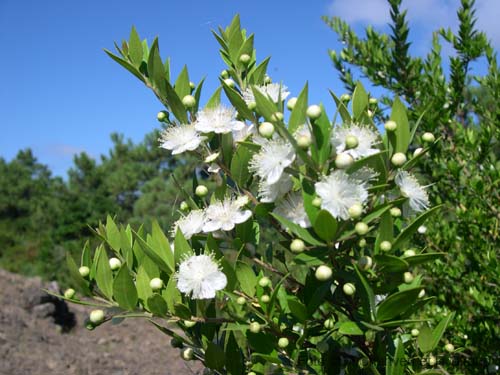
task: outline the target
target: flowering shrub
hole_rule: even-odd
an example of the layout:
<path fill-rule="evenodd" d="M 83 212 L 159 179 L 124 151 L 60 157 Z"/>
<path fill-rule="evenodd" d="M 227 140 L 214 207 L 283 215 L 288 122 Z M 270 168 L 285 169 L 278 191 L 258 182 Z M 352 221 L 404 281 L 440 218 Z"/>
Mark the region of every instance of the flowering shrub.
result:
<path fill-rule="evenodd" d="M 432 328 L 419 311 L 433 297 L 426 297 L 422 276 L 412 273 L 413 266 L 441 257 L 441 253 L 411 248 L 411 237 L 439 207 L 430 208 L 427 193 L 411 170 L 433 143 L 413 153 L 407 152 L 419 123 L 410 125 L 403 104 L 396 98 L 384 135 L 378 132 L 370 107 L 376 102 L 359 83 L 351 98 L 331 95 L 337 110 L 330 115 L 324 105 L 308 104 L 308 85 L 294 98 L 283 84 L 272 83 L 265 70 L 270 59 L 257 63 L 253 35 L 247 36 L 236 16 L 230 26 L 215 33 L 226 68 L 220 76 L 220 86 L 203 107 L 199 106 L 203 82 L 192 84 L 185 67 L 174 83 L 171 79 L 169 61 L 161 62 L 157 38 L 149 48 L 133 29 L 129 40 L 118 49 L 119 56 L 106 52 L 154 91 L 166 108 L 157 118 L 166 125 L 158 144 L 173 154 L 193 153 L 201 162 L 194 174 L 192 193 L 178 187 L 185 200 L 178 206 L 181 216 L 167 236 L 156 222 L 148 233 L 144 227 L 117 226 L 110 217 L 95 231 L 101 242 L 92 254 L 89 246 L 84 247 L 80 267 L 68 256 L 68 263 L 76 286 L 82 293 L 95 297 L 95 302 L 80 301 L 74 293 L 64 295 L 68 301 L 96 306 L 87 323 L 89 330 L 108 320 L 117 322 L 126 317 L 144 317 L 172 339 L 172 346 L 180 348 L 184 360 L 200 359 L 209 372 L 225 374 L 304 373 L 323 374 L 360 373 L 434 373 L 435 358 L 430 353 L 437 346 L 452 314 Z M 199 182 L 204 171 L 216 181 L 216 189 L 209 189 Z M 230 104 L 220 101 L 222 89 Z"/>

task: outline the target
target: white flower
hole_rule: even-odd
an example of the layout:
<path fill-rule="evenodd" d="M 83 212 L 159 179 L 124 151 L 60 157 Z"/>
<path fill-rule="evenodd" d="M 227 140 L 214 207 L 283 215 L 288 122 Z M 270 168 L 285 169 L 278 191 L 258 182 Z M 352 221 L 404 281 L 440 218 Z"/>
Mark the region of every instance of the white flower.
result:
<path fill-rule="evenodd" d="M 299 192 L 293 192 L 283 199 L 278 202 L 276 208 L 272 211 L 276 214 L 283 217 L 304 228 L 307 228 L 311 226 L 309 219 L 305 210 L 304 205 L 302 194 Z"/>
<path fill-rule="evenodd" d="M 271 83 L 266 85 L 260 86 L 255 86 L 255 88 L 259 90 L 262 94 L 266 96 L 276 104 L 280 98 L 281 93 L 281 100 L 285 100 L 290 94 L 287 87 L 283 85 L 276 83 Z M 255 98 L 253 92 L 251 88 L 246 88 L 242 94 L 243 98 L 247 105 L 250 103 L 255 102 Z"/>
<path fill-rule="evenodd" d="M 411 211 L 416 212 L 420 212 L 425 210 L 429 205 L 429 200 L 428 195 L 424 188 L 420 185 L 415 177 L 409 173 L 405 171 L 399 171 L 395 178 L 395 182 L 404 197 L 408 198 L 408 203 Z"/>
<path fill-rule="evenodd" d="M 263 180 L 268 184 L 274 184 L 279 180 L 285 168 L 291 165 L 295 158 L 295 153 L 293 147 L 288 143 L 280 139 L 272 140 L 263 143 L 259 152 L 255 154 L 251 159 L 249 169 L 254 172 Z"/>
<path fill-rule="evenodd" d="M 250 135 L 252 135 L 256 134 L 255 127 L 253 124 L 249 125 L 244 124 L 246 125 L 242 128 L 238 130 L 233 130 L 232 133 L 233 139 L 233 143 L 236 144 L 237 142 L 241 142 L 246 140 Z"/>
<path fill-rule="evenodd" d="M 277 182 L 273 184 L 269 184 L 264 180 L 259 183 L 259 197 L 261 202 L 266 203 L 270 203 L 289 192 L 292 189 L 293 183 L 290 175 L 286 174 L 282 174 L 280 178 Z"/>
<path fill-rule="evenodd" d="M 205 211 L 205 222 L 203 226 L 203 232 L 213 232 L 218 230 L 229 231 L 233 229 L 236 225 L 244 222 L 250 218 L 251 214 L 251 210 L 241 210 L 241 200 L 234 200 L 230 198 L 226 198 L 222 201 L 217 201 L 209 205 Z"/>
<path fill-rule="evenodd" d="M 377 134 L 366 126 L 354 124 L 347 126 L 336 126 L 333 130 L 331 141 L 336 150 L 336 154 L 346 153 L 356 160 L 379 152 L 379 149 L 372 147 L 379 142 L 377 142 Z M 358 142 L 357 146 L 346 150 L 346 139 L 348 136 L 352 136 L 356 138 Z"/>
<path fill-rule="evenodd" d="M 243 122 L 236 120 L 236 110 L 232 108 L 228 108 L 220 105 L 216 107 L 204 109 L 197 113 L 197 119 L 194 126 L 197 131 L 204 133 L 208 133 L 212 132 L 220 134 L 230 133 L 229 132 L 242 130 L 246 126 Z"/>
<path fill-rule="evenodd" d="M 190 294 L 192 299 L 210 299 L 215 297 L 216 292 L 225 288 L 227 284 L 227 279 L 225 275 L 221 270 L 219 264 L 214 260 L 213 255 L 196 255 L 188 258 L 180 263 L 178 273 L 176 274 L 177 282 L 177 287 L 179 291 L 185 294 Z"/>
<path fill-rule="evenodd" d="M 187 151 L 192 151 L 199 147 L 200 143 L 206 139 L 206 137 L 197 132 L 193 123 L 188 125 L 171 126 L 161 132 L 159 141 L 161 142 L 161 147 L 172 151 L 172 154 L 178 154 Z"/>
<path fill-rule="evenodd" d="M 174 237 L 178 229 L 180 229 L 186 239 L 190 239 L 194 235 L 198 233 L 202 232 L 203 227 L 205 220 L 205 214 L 203 210 L 193 210 L 187 215 L 182 217 L 175 222 L 171 232 Z"/>
<path fill-rule="evenodd" d="M 344 170 L 337 170 L 332 172 L 329 176 L 323 177 L 321 181 L 315 184 L 316 193 L 322 199 L 321 207 L 329 212 L 335 218 L 340 218 L 344 220 L 350 219 L 348 209 L 355 204 L 362 204 L 367 200 L 368 196 L 367 185 L 366 181 L 360 180 L 348 175 Z"/>

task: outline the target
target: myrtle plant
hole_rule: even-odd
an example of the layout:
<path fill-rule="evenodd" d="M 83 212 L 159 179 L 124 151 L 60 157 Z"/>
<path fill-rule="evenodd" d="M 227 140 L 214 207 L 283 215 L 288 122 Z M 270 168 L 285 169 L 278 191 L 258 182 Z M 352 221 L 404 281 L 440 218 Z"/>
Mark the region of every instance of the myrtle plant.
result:
<path fill-rule="evenodd" d="M 269 58 L 257 62 L 253 34 L 248 36 L 236 15 L 229 27 L 214 31 L 226 69 L 219 76 L 220 86 L 202 107 L 200 103 L 203 81 L 192 83 L 185 66 L 173 82 L 169 60 L 161 60 L 157 38 L 149 48 L 133 28 L 129 40 L 107 54 L 152 89 L 165 108 L 157 117 L 165 125 L 158 145 L 180 158 L 191 153 L 200 161 L 193 175 L 193 190 L 187 191 L 178 184 L 183 201 L 171 207 L 179 212 L 179 219 L 167 233 L 154 221 L 151 228 L 117 225 L 110 216 L 95 230 L 100 242 L 93 252 L 89 245 L 84 248 L 79 266 L 68 256 L 68 265 L 79 291 L 95 300 L 81 299 L 72 288 L 61 297 L 72 302 L 95 306 L 86 324 L 90 330 L 107 321 L 118 323 L 125 318 L 142 316 L 171 338 L 171 345 L 179 349 L 184 360 L 200 360 L 210 374 L 394 374 L 439 373 L 433 352 L 453 314 L 432 327 L 420 309 L 433 298 L 426 295 L 424 277 L 413 272 L 415 266 L 442 256 L 440 252 L 413 247 L 412 237 L 439 207 L 431 208 L 426 187 L 411 170 L 438 140 L 431 139 L 424 145 L 411 145 L 419 122 L 410 123 L 403 103 L 395 98 L 388 122 L 376 124 L 369 106 L 377 101 L 358 83 L 351 98 L 339 98 L 331 91 L 332 111 L 322 104 L 308 103 L 308 85 L 294 98 L 283 83 L 274 83 L 266 73 Z"/>

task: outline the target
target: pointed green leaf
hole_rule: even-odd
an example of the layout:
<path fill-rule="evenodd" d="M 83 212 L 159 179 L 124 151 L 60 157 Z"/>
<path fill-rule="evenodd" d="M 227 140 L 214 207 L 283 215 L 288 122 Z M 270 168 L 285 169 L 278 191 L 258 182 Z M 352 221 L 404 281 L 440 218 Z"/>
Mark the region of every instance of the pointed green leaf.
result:
<path fill-rule="evenodd" d="M 151 47 L 149 54 L 147 66 L 149 81 L 151 82 L 152 86 L 156 88 L 160 94 L 161 98 L 167 98 L 166 81 L 164 67 L 162 60 L 161 60 L 158 43 L 158 38 L 155 38 Z"/>
<path fill-rule="evenodd" d="M 136 69 L 133 65 L 119 57 L 115 55 L 111 52 L 105 49 L 104 48 L 105 53 L 116 62 L 118 63 L 127 70 L 140 80 L 145 83 L 145 79 L 139 70 Z"/>
<path fill-rule="evenodd" d="M 150 312 L 157 316 L 164 317 L 165 317 L 168 311 L 168 307 L 166 302 L 163 297 L 159 294 L 157 293 L 153 293 L 147 300 L 147 305 Z"/>
<path fill-rule="evenodd" d="M 386 321 L 394 318 L 408 310 L 411 306 L 417 299 L 419 294 L 423 288 L 422 287 L 418 287 L 409 289 L 399 292 L 393 294 L 389 296 L 378 305 L 377 314 L 377 321 Z"/>
<path fill-rule="evenodd" d="M 165 89 L 165 96 L 167 100 L 169 107 L 179 122 L 186 125 L 189 121 L 188 120 L 186 109 L 181 100 L 175 91 L 170 84 L 170 83 L 164 80 L 165 84 L 164 83 Z"/>
<path fill-rule="evenodd" d="M 142 43 L 138 34 L 135 28 L 136 27 L 132 27 L 130 35 L 128 44 L 129 48 L 129 57 L 132 62 L 134 66 L 138 67 L 142 64 L 143 58 L 143 50 Z"/>
<path fill-rule="evenodd" d="M 397 127 L 393 134 L 395 138 L 395 143 L 393 146 L 394 152 L 401 152 L 406 154 L 409 145 L 410 139 L 410 131 L 408 119 L 405 106 L 397 96 L 393 104 L 390 120 L 395 121 L 397 125 Z"/>
<path fill-rule="evenodd" d="M 190 81 L 187 67 L 185 64 L 184 66 L 175 83 L 175 84 L 174 88 L 179 98 L 184 98 L 184 96 L 191 94 Z"/>
<path fill-rule="evenodd" d="M 106 239 L 111 248 L 117 252 L 119 252 L 121 247 L 121 239 L 120 232 L 118 228 L 112 218 L 108 215 L 107 217 L 106 228 Z"/>
<path fill-rule="evenodd" d="M 182 233 L 182 231 L 178 228 L 175 235 L 174 244 L 174 254 L 175 264 L 177 265 L 182 261 L 185 256 L 188 256 L 193 255 L 193 251 Z"/>
<path fill-rule="evenodd" d="M 88 281 L 83 278 L 80 274 L 77 266 L 75 262 L 69 253 L 66 253 L 66 257 L 67 265 L 71 278 L 74 284 L 76 289 L 77 289 L 86 295 L 90 295 L 90 291 Z"/>
<path fill-rule="evenodd" d="M 436 206 L 423 213 L 419 216 L 412 222 L 403 230 L 399 234 L 396 238 L 392 245 L 392 249 L 395 250 L 399 249 L 418 229 L 426 220 L 427 218 L 441 208 L 441 206 Z"/>
<path fill-rule="evenodd" d="M 112 272 L 109 265 L 109 260 L 106 252 L 104 248 L 99 253 L 99 257 L 97 260 L 97 266 L 96 273 L 95 277 L 97 285 L 101 291 L 108 299 L 112 300 L 113 290 L 113 279 Z"/>
<path fill-rule="evenodd" d="M 358 80 L 358 82 L 352 96 L 352 102 L 353 116 L 355 120 L 360 121 L 361 117 L 365 112 L 368 106 L 368 96 L 362 84 Z"/>
<path fill-rule="evenodd" d="M 121 308 L 130 311 L 134 310 L 137 304 L 138 297 L 134 282 L 130 274 L 130 271 L 125 263 L 119 270 L 114 280 L 113 285 L 113 296 L 114 298 Z"/>
<path fill-rule="evenodd" d="M 231 175 L 232 179 L 236 182 L 239 187 L 246 187 L 247 182 L 250 176 L 248 168 L 249 163 L 252 157 L 252 154 L 249 149 L 241 145 L 237 147 L 237 148 L 232 159 L 231 164 Z"/>
<path fill-rule="evenodd" d="M 318 236 L 322 239 L 327 242 L 332 241 L 335 237 L 337 229 L 337 222 L 327 210 L 321 210 L 317 215 L 313 226 L 314 230 Z"/>
<path fill-rule="evenodd" d="M 224 350 L 219 346 L 211 342 L 210 342 L 206 350 L 205 355 L 205 364 L 208 368 L 216 370 L 223 370 L 226 362 Z"/>
<path fill-rule="evenodd" d="M 361 326 L 355 322 L 349 321 L 340 324 L 338 332 L 344 335 L 356 335 L 354 336 L 364 335 L 364 332 Z"/>
<path fill-rule="evenodd" d="M 236 276 L 239 282 L 242 291 L 249 296 L 252 297 L 256 294 L 255 293 L 257 282 L 257 277 L 254 271 L 250 266 L 245 263 L 238 261 L 236 265 Z"/>
<path fill-rule="evenodd" d="M 307 229 L 303 228 L 299 225 L 294 223 L 287 219 L 281 216 L 274 213 L 270 214 L 285 228 L 290 230 L 294 234 L 298 237 L 310 244 L 316 246 L 324 246 L 325 244 L 321 242 L 316 239 L 309 233 Z"/>
<path fill-rule="evenodd" d="M 164 271 L 168 274 L 172 272 L 171 271 L 169 267 L 165 262 L 150 246 L 137 232 L 133 232 L 134 235 L 136 239 L 136 243 L 137 245 L 143 253 L 149 257 L 160 269 Z"/>
<path fill-rule="evenodd" d="M 345 124 L 350 124 L 352 121 L 350 114 L 343 102 L 330 90 L 331 91 L 329 91 L 335 102 L 337 106 L 338 112 L 340 113 L 342 120 Z"/>
<path fill-rule="evenodd" d="M 215 108 L 220 105 L 221 99 L 221 93 L 222 87 L 219 87 L 210 98 L 207 103 L 206 102 L 205 108 L 210 109 Z"/>
<path fill-rule="evenodd" d="M 291 134 L 294 134 L 296 130 L 298 130 L 300 126 L 306 123 L 306 114 L 308 103 L 308 84 L 307 81 L 305 85 L 298 97 L 295 105 L 291 113 L 290 118 L 288 124 L 288 129 Z"/>
<path fill-rule="evenodd" d="M 376 307 L 375 302 L 375 296 L 373 291 L 365 277 L 359 269 L 357 265 L 354 265 L 354 268 L 357 280 L 358 288 L 360 294 L 363 307 L 366 317 L 370 319 L 371 322 L 375 320 Z"/>

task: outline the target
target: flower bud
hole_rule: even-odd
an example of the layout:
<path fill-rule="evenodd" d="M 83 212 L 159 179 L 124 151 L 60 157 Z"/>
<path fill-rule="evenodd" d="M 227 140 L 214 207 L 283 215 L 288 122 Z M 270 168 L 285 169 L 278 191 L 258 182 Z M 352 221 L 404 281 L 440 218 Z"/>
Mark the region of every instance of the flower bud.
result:
<path fill-rule="evenodd" d="M 422 225 L 418 227 L 417 232 L 420 234 L 425 234 L 427 230 L 427 227 L 423 225 Z"/>
<path fill-rule="evenodd" d="M 265 138 L 271 138 L 274 133 L 275 129 L 273 124 L 269 122 L 264 122 L 260 124 L 258 129 L 261 136 Z"/>
<path fill-rule="evenodd" d="M 261 296 L 260 301 L 263 303 L 269 303 L 270 301 L 270 296 L 266 294 L 265 294 Z"/>
<path fill-rule="evenodd" d="M 363 206 L 359 203 L 355 203 L 355 204 L 350 207 L 349 206 L 348 212 L 351 218 L 354 219 L 358 218 L 362 215 L 363 211 Z"/>
<path fill-rule="evenodd" d="M 194 90 L 196 88 L 196 84 L 194 82 L 190 81 L 189 84 L 191 90 Z"/>
<path fill-rule="evenodd" d="M 329 280 L 332 276 L 333 273 L 331 268 L 325 265 L 320 265 L 316 270 L 315 275 L 316 279 L 320 281 L 325 281 Z"/>
<path fill-rule="evenodd" d="M 325 320 L 323 325 L 324 325 L 325 328 L 329 330 L 333 329 L 335 325 L 335 321 L 334 318 L 330 318 L 326 320 Z"/>
<path fill-rule="evenodd" d="M 384 125 L 385 130 L 388 132 L 392 132 L 396 130 L 397 128 L 397 123 L 395 121 L 391 120 L 388 120 Z"/>
<path fill-rule="evenodd" d="M 419 292 L 418 297 L 419 298 L 423 298 L 426 294 L 425 289 L 423 289 Z"/>
<path fill-rule="evenodd" d="M 164 285 L 163 280 L 159 278 L 153 278 L 152 280 L 151 278 L 149 285 L 153 291 L 156 291 L 162 289 Z"/>
<path fill-rule="evenodd" d="M 378 100 L 377 99 L 372 97 L 373 98 L 369 98 L 369 104 L 377 104 L 378 102 Z"/>
<path fill-rule="evenodd" d="M 321 207 L 322 201 L 323 200 L 319 197 L 315 197 L 314 199 L 313 197 L 312 204 L 313 206 L 318 208 Z"/>
<path fill-rule="evenodd" d="M 434 366 L 435 365 L 437 361 L 435 356 L 431 355 L 430 354 L 428 361 L 428 362 L 430 366 Z"/>
<path fill-rule="evenodd" d="M 245 305 L 246 303 L 246 299 L 242 296 L 241 296 L 237 298 L 236 303 L 239 305 Z"/>
<path fill-rule="evenodd" d="M 86 277 L 89 275 L 90 271 L 89 267 L 85 266 L 83 266 L 79 268 L 79 272 L 81 276 L 85 278 Z"/>
<path fill-rule="evenodd" d="M 307 149 L 312 144 L 312 140 L 310 135 L 308 134 L 302 134 L 297 137 L 297 145 L 302 149 Z"/>
<path fill-rule="evenodd" d="M 164 111 L 159 111 L 161 112 L 158 112 L 157 116 L 157 120 L 161 122 L 165 121 L 168 117 L 168 112 Z"/>
<path fill-rule="evenodd" d="M 265 276 L 261 278 L 258 283 L 259 283 L 260 286 L 264 288 L 269 286 L 271 285 L 271 281 L 267 276 L 266 278 Z"/>
<path fill-rule="evenodd" d="M 101 324 L 104 319 L 105 315 L 103 310 L 97 309 L 99 310 L 94 310 L 90 312 L 89 319 L 93 324 Z"/>
<path fill-rule="evenodd" d="M 242 64 L 246 65 L 250 63 L 251 59 L 251 56 L 247 54 L 242 54 L 241 56 L 240 54 L 239 60 Z"/>
<path fill-rule="evenodd" d="M 422 136 L 422 140 L 427 143 L 431 143 L 435 141 L 435 137 L 432 133 L 428 132 L 425 132 Z"/>
<path fill-rule="evenodd" d="M 365 247 L 367 243 L 365 238 L 361 238 L 358 243 L 358 244 L 361 248 Z"/>
<path fill-rule="evenodd" d="M 391 242 L 387 241 L 382 241 L 380 244 L 380 250 L 385 251 L 390 251 L 392 249 L 392 245 Z"/>
<path fill-rule="evenodd" d="M 345 169 L 349 167 L 353 164 L 354 160 L 349 154 L 343 153 L 341 153 L 337 155 L 335 159 L 335 164 L 337 168 L 341 169 Z"/>
<path fill-rule="evenodd" d="M 423 152 L 423 148 L 419 148 L 415 149 L 413 153 L 413 157 L 415 157 L 419 155 Z"/>
<path fill-rule="evenodd" d="M 306 113 L 309 118 L 313 120 L 314 120 L 318 119 L 321 115 L 322 111 L 321 107 L 318 105 L 312 105 L 308 107 Z"/>
<path fill-rule="evenodd" d="M 68 299 L 72 299 L 75 295 L 75 293 L 76 293 L 74 289 L 70 288 L 68 289 L 64 292 L 64 297 Z"/>
<path fill-rule="evenodd" d="M 445 350 L 451 353 L 452 352 L 455 350 L 454 345 L 450 343 L 447 343 L 444 347 Z"/>
<path fill-rule="evenodd" d="M 284 118 L 284 116 L 282 112 L 276 112 L 271 115 L 271 120 L 275 122 L 282 121 Z"/>
<path fill-rule="evenodd" d="M 360 269 L 365 271 L 371 268 L 373 264 L 372 258 L 368 256 L 362 256 L 358 261 L 358 265 Z"/>
<path fill-rule="evenodd" d="M 346 102 L 350 100 L 351 98 L 352 97 L 348 94 L 342 94 L 340 98 L 341 101 Z"/>
<path fill-rule="evenodd" d="M 358 235 L 364 235 L 369 232 L 369 228 L 367 224 L 363 222 L 357 222 L 355 226 L 355 230 Z"/>
<path fill-rule="evenodd" d="M 190 108 L 194 107 L 196 103 L 196 99 L 191 95 L 187 95 L 183 97 L 182 102 L 185 107 Z"/>
<path fill-rule="evenodd" d="M 195 194 L 199 197 L 205 197 L 208 193 L 208 188 L 206 186 L 202 185 L 198 185 L 195 190 Z"/>
<path fill-rule="evenodd" d="M 400 152 L 398 152 L 393 155 L 391 159 L 391 162 L 394 166 L 399 167 L 406 163 L 407 159 L 405 154 Z"/>
<path fill-rule="evenodd" d="M 370 360 L 367 358 L 362 358 L 358 360 L 358 364 L 359 368 L 364 369 L 369 367 L 370 365 Z"/>
<path fill-rule="evenodd" d="M 278 341 L 278 346 L 281 348 L 286 348 L 289 344 L 289 340 L 285 337 L 281 337 Z"/>
<path fill-rule="evenodd" d="M 359 141 L 357 137 L 353 135 L 348 135 L 346 138 L 345 143 L 346 149 L 352 149 L 357 147 L 359 143 Z"/>
<path fill-rule="evenodd" d="M 404 282 L 407 284 L 411 284 L 413 282 L 414 278 L 413 274 L 410 272 L 405 272 L 403 275 Z"/>
<path fill-rule="evenodd" d="M 415 250 L 411 249 L 404 251 L 403 256 L 404 257 L 411 257 L 416 255 L 416 254 Z"/>
<path fill-rule="evenodd" d="M 180 210 L 184 212 L 185 212 L 189 210 L 189 206 L 187 202 L 186 201 L 182 201 L 180 205 Z"/>
<path fill-rule="evenodd" d="M 120 268 L 122 264 L 122 263 L 118 258 L 114 257 L 113 257 L 109 259 L 109 266 L 111 270 L 116 270 Z"/>
<path fill-rule="evenodd" d="M 270 77 L 266 74 L 264 78 L 264 84 L 268 84 L 272 83 L 272 81 L 271 77 Z"/>
<path fill-rule="evenodd" d="M 229 76 L 229 72 L 228 74 L 227 70 L 222 70 L 221 72 L 221 76 L 223 79 L 227 79 Z"/>
<path fill-rule="evenodd" d="M 420 333 L 418 329 L 413 329 L 411 330 L 411 334 L 413 337 L 417 337 L 419 334 Z"/>
<path fill-rule="evenodd" d="M 233 88 L 235 85 L 235 84 L 234 80 L 230 78 L 226 78 L 225 80 L 224 78 L 224 83 L 229 87 Z"/>
<path fill-rule="evenodd" d="M 356 290 L 355 285 L 351 283 L 347 283 L 343 285 L 343 291 L 346 295 L 351 296 L 355 294 Z"/>
<path fill-rule="evenodd" d="M 256 109 L 257 105 L 256 102 L 252 101 L 253 102 L 249 102 L 247 105 L 248 109 L 252 111 Z"/>
<path fill-rule="evenodd" d="M 295 97 L 293 97 L 289 99 L 287 103 L 287 108 L 291 111 L 292 111 L 296 104 L 297 100 L 297 98 Z"/>
<path fill-rule="evenodd" d="M 291 242 L 290 246 L 290 250 L 295 253 L 300 253 L 304 251 L 305 249 L 305 243 L 300 239 L 295 239 Z"/>
<path fill-rule="evenodd" d="M 397 207 L 393 207 L 390 209 L 390 213 L 392 217 L 400 217 L 402 214 L 401 209 Z"/>
<path fill-rule="evenodd" d="M 196 322 L 195 321 L 185 320 L 183 321 L 184 325 L 188 328 L 191 328 L 195 326 L 196 324 Z"/>
<path fill-rule="evenodd" d="M 257 322 L 252 322 L 251 324 L 250 322 L 249 328 L 250 332 L 255 333 L 259 333 L 261 329 L 261 327 L 259 323 Z"/>
<path fill-rule="evenodd" d="M 186 361 L 189 361 L 193 359 L 194 355 L 194 350 L 191 348 L 185 348 L 181 353 L 182 358 Z"/>

